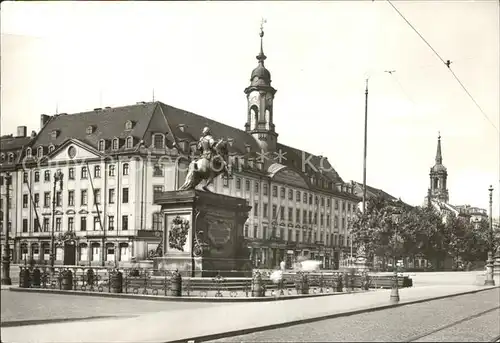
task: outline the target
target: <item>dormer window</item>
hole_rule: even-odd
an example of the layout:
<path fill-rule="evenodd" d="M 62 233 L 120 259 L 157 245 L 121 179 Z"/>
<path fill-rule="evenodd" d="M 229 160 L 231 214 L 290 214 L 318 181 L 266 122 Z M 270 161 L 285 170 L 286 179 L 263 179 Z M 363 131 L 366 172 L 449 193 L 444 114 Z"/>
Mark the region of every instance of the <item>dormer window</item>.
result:
<path fill-rule="evenodd" d="M 98 144 L 98 150 L 100 151 L 104 151 L 105 149 L 105 141 L 102 139 L 101 139 Z"/>
<path fill-rule="evenodd" d="M 39 146 L 41 147 L 38 147 L 37 152 L 37 157 L 39 158 L 43 157 L 43 146 Z"/>
<path fill-rule="evenodd" d="M 129 149 L 133 147 L 133 137 L 128 137 L 126 140 L 126 148 Z"/>
<path fill-rule="evenodd" d="M 48 148 L 49 153 L 53 152 L 55 150 L 55 146 L 52 144 L 50 145 L 49 146 L 49 150 Z"/>
<path fill-rule="evenodd" d="M 153 147 L 156 149 L 160 149 L 164 148 L 164 135 L 160 133 L 157 133 L 153 135 Z"/>
<path fill-rule="evenodd" d="M 51 138 L 54 139 L 55 139 L 59 136 L 60 130 L 53 130 L 51 133 Z"/>
<path fill-rule="evenodd" d="M 118 150 L 119 146 L 119 140 L 120 139 L 116 138 L 114 139 L 113 140 L 112 145 L 112 149 L 114 150 Z"/>
<path fill-rule="evenodd" d="M 0 160 L 2 163 L 5 159 L 5 154 L 2 153 L 0 156 Z"/>
<path fill-rule="evenodd" d="M 96 128 L 96 126 L 92 125 L 91 125 L 87 127 L 86 132 L 87 134 L 91 134 L 94 133 L 94 132 Z"/>
<path fill-rule="evenodd" d="M 12 153 L 11 152 L 8 156 L 8 162 L 11 163 L 14 161 L 14 154 Z"/>
<path fill-rule="evenodd" d="M 27 158 L 28 157 L 32 157 L 32 150 L 31 148 L 27 148 L 26 151 Z"/>
<path fill-rule="evenodd" d="M 133 129 L 133 128 L 135 124 L 134 122 L 129 120 L 129 122 L 128 120 L 125 124 L 125 129 L 127 130 L 129 130 Z"/>

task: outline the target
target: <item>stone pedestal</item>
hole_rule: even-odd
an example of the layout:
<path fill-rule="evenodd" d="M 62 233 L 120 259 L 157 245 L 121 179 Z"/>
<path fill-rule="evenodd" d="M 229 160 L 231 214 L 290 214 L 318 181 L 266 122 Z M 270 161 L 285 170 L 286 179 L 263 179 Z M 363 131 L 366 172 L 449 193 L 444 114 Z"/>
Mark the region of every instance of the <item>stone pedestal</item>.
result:
<path fill-rule="evenodd" d="M 163 256 L 154 258 L 154 270 L 178 270 L 182 276 L 203 277 L 210 277 L 219 274 L 228 277 L 251 276 L 251 262 L 249 258 L 249 252 L 244 243 L 243 229 L 250 207 L 245 199 L 197 190 L 190 190 L 186 191 L 171 191 L 155 196 L 155 204 L 161 205 L 164 224 L 162 245 L 163 249 Z"/>
<path fill-rule="evenodd" d="M 494 275 L 496 276 L 500 276 L 500 246 L 498 246 L 496 251 L 494 259 L 493 270 Z"/>

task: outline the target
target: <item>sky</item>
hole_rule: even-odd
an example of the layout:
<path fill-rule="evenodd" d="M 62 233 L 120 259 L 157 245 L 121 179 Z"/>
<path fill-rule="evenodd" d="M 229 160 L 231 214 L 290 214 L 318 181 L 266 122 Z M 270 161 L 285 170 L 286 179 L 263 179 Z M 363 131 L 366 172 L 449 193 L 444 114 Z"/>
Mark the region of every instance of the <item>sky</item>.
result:
<path fill-rule="evenodd" d="M 429 187 L 429 171 L 434 163 L 438 132 L 442 138 L 443 164 L 448 168 L 448 186 L 451 204 L 468 204 L 488 209 L 488 186 L 494 186 L 493 213 L 498 217 L 500 206 L 500 138 L 499 1 L 395 1 L 391 2 L 444 60 L 451 60 L 451 68 L 482 109 L 482 113 L 439 58 L 387 1 L 277 2 L 1 2 L 1 134 L 15 133 L 17 126 L 26 125 L 29 133 L 40 129 L 40 114 L 77 113 L 100 107 L 129 105 L 144 101 L 156 100 L 243 129 L 246 119 L 247 101 L 243 90 L 249 85 L 251 72 L 257 65 L 261 19 L 266 18 L 264 39 L 265 65 L 271 71 L 273 87 L 277 89 L 274 104 L 274 121 L 281 143 L 325 156 L 344 180 L 362 182 L 365 99 L 365 79 L 369 77 L 367 164 L 367 184 L 379 188 L 413 205 L 421 205 Z"/>

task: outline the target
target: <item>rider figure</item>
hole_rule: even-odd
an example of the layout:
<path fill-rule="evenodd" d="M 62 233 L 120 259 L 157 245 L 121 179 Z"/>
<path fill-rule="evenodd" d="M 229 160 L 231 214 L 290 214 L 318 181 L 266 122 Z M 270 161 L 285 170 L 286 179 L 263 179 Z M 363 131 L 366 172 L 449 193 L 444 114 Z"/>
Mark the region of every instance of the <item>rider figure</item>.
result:
<path fill-rule="evenodd" d="M 198 150 L 201 150 L 202 154 L 201 157 L 207 158 L 208 162 L 211 162 L 215 152 L 214 149 L 215 143 L 216 143 L 212 135 L 211 131 L 209 127 L 204 127 L 202 131 L 202 135 L 199 140 L 198 145 Z"/>

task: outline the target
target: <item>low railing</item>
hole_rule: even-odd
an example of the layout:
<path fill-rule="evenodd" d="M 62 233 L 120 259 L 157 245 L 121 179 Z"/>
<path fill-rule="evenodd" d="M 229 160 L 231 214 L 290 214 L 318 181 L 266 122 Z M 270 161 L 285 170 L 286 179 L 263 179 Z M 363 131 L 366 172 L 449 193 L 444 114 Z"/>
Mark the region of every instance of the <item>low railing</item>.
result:
<path fill-rule="evenodd" d="M 307 294 L 322 294 L 348 292 L 358 289 L 365 290 L 372 288 L 383 288 L 392 287 L 391 278 L 387 277 L 372 278 L 367 274 L 351 274 L 336 272 L 329 273 L 315 272 L 283 272 L 281 280 L 272 280 L 271 271 L 255 271 L 252 277 L 236 277 L 221 276 L 219 272 L 215 277 L 183 277 L 175 270 L 154 270 L 147 268 L 63 267 L 40 266 L 21 267 L 19 278 L 19 287 L 24 288 L 32 288 L 53 289 L 102 293 L 102 292 L 160 296 L 173 296 L 210 298 L 235 297 L 293 296 Z M 398 278 L 399 287 L 407 287 L 408 283 Z M 224 271 L 226 275 L 231 273 Z"/>

